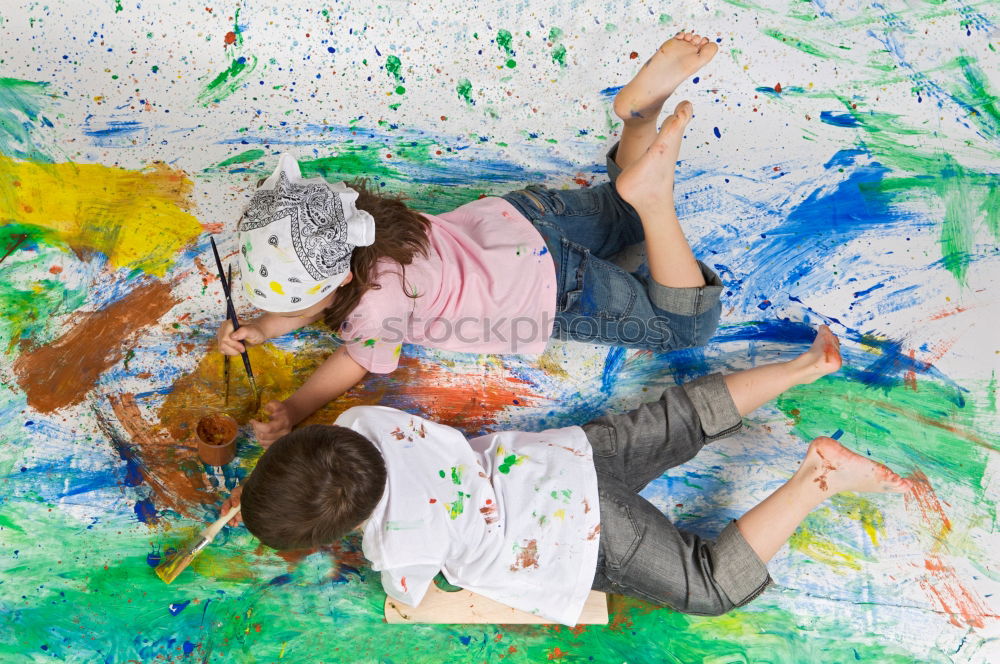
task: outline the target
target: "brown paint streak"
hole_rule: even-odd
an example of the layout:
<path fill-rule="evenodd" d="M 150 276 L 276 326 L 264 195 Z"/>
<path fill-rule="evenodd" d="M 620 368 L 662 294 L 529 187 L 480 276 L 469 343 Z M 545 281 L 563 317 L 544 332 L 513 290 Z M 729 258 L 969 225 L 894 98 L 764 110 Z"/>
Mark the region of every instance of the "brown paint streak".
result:
<path fill-rule="evenodd" d="M 140 286 L 124 297 L 99 311 L 81 314 L 72 319 L 70 329 L 54 342 L 21 354 L 13 365 L 19 384 L 26 394 L 28 404 L 37 411 L 48 413 L 81 402 L 104 371 L 118 363 L 124 356 L 125 349 L 144 327 L 156 322 L 178 302 L 172 295 L 168 284 L 158 281 Z"/>
<path fill-rule="evenodd" d="M 115 415 L 136 447 L 136 453 L 141 463 L 141 471 L 144 479 L 158 499 L 159 506 L 169 508 L 187 516 L 196 516 L 191 509 L 194 505 L 216 503 L 220 497 L 209 485 L 201 463 L 194 448 L 186 445 L 179 445 L 166 429 L 150 425 L 140 412 L 133 394 L 123 394 L 108 397 Z"/>
<path fill-rule="evenodd" d="M 520 550 L 514 564 L 510 565 L 510 570 L 514 572 L 530 568 L 538 568 L 538 561 L 537 540 L 533 539 L 527 541 Z"/>

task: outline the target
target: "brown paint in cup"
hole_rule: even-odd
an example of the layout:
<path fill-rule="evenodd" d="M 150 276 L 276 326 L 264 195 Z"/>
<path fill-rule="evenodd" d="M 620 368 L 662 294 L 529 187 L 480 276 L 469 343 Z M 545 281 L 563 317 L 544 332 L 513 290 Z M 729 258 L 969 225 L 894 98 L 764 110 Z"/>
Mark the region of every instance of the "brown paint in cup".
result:
<path fill-rule="evenodd" d="M 235 419 L 226 414 L 217 413 L 200 418 L 196 430 L 198 441 L 197 447 L 199 456 L 207 464 L 215 466 L 222 466 L 232 461 L 235 456 L 235 440 L 238 429 L 238 425 Z"/>

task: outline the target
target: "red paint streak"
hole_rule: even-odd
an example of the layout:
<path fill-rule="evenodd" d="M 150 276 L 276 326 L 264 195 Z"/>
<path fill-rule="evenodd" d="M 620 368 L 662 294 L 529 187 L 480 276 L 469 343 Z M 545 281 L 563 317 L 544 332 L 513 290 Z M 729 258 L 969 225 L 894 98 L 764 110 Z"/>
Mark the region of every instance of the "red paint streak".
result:
<path fill-rule="evenodd" d="M 777 93 L 781 93 L 782 91 L 782 87 L 780 83 L 776 83 L 774 87 L 774 91 Z"/>
<path fill-rule="evenodd" d="M 638 58 L 638 53 L 634 51 L 629 54 L 629 59 L 633 59 L 633 60 Z"/>
<path fill-rule="evenodd" d="M 430 498 L 429 501 L 430 504 L 435 504 L 437 501 L 437 499 L 435 498 Z"/>
<path fill-rule="evenodd" d="M 224 44 L 229 45 L 234 44 L 236 40 L 236 35 L 234 31 L 230 31 L 225 34 L 224 40 Z"/>
<path fill-rule="evenodd" d="M 561 650 L 558 646 L 548 653 L 548 660 L 556 660 L 561 659 L 570 653 Z"/>
<path fill-rule="evenodd" d="M 589 541 L 595 540 L 601 531 L 601 526 L 598 522 L 594 527 L 588 534 L 586 539 Z"/>
<path fill-rule="evenodd" d="M 909 390 L 917 391 L 917 382 L 915 370 L 909 370 L 904 373 L 904 383 Z M 909 356 L 912 361 L 915 357 L 915 351 L 911 350 L 909 352 Z"/>
<path fill-rule="evenodd" d="M 54 265 L 49 268 L 49 273 L 54 274 L 52 275 L 57 275 L 63 272 L 63 268 L 58 265 Z"/>
<path fill-rule="evenodd" d="M 401 578 L 401 585 L 404 591 L 404 592 L 408 592 L 407 582 L 406 581 L 406 577 L 404 576 L 402 577 Z"/>

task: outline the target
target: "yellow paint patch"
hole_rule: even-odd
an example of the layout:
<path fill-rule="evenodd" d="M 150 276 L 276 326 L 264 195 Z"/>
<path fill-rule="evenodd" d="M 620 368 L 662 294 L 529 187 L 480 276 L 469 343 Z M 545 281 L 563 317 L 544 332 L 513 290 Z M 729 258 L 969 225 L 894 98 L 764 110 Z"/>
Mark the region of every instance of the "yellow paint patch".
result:
<path fill-rule="evenodd" d="M 284 295 L 283 289 L 281 284 L 276 281 L 272 281 L 269 285 L 270 289 L 276 293 Z"/>
<path fill-rule="evenodd" d="M 878 546 L 878 534 L 885 535 L 884 516 L 877 506 L 869 500 L 855 494 L 846 493 L 834 496 L 831 501 L 835 510 L 843 516 L 860 523 L 874 546 Z"/>
<path fill-rule="evenodd" d="M 320 282 L 306 291 L 307 293 L 311 295 L 317 293 L 324 284 L 324 282 Z"/>
<path fill-rule="evenodd" d="M 73 249 L 98 251 L 106 255 L 113 267 L 136 268 L 157 276 L 163 276 L 172 264 L 174 255 L 197 238 L 204 231 L 198 220 L 187 211 L 193 183 L 182 171 L 158 164 L 145 171 L 134 171 L 94 164 L 57 163 L 45 164 L 15 160 L 0 155 L 0 218 L 52 230 Z"/>
<path fill-rule="evenodd" d="M 565 520 L 565 510 L 563 509 L 559 509 L 553 514 L 553 518 L 557 518 L 561 520 Z"/>

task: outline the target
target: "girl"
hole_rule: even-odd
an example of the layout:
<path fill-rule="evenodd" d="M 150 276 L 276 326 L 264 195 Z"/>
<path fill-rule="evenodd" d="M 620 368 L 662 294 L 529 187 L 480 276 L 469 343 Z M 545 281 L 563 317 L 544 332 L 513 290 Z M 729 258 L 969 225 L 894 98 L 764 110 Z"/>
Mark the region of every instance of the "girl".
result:
<path fill-rule="evenodd" d="M 718 46 L 693 33 L 681 33 L 666 42 L 616 96 L 613 109 L 623 122 L 621 140 L 608 154 L 609 183 L 593 188 L 564 191 L 535 186 L 500 197 L 483 198 L 440 216 L 422 215 L 407 208 L 399 199 L 372 194 L 363 186 L 302 179 L 295 159 L 283 154 L 276 172 L 257 190 L 239 224 L 240 266 L 246 295 L 264 314 L 234 332 L 227 321 L 217 333 L 221 352 L 232 355 L 323 318 L 331 329 L 339 330 L 344 342 L 288 400 L 266 403 L 269 422 L 252 422 L 257 438 L 267 446 L 312 413 L 359 382 L 369 371 L 386 374 L 396 368 L 402 342 L 479 353 L 541 353 L 548 337 L 663 351 L 706 344 L 718 324 L 722 283 L 716 274 L 693 256 L 673 207 L 673 175 L 683 132 L 693 113 L 690 102 L 681 102 L 657 132 L 656 122 L 663 104 L 677 86 L 714 57 Z M 627 272 L 608 261 L 612 256 L 645 238 L 650 276 Z"/>

